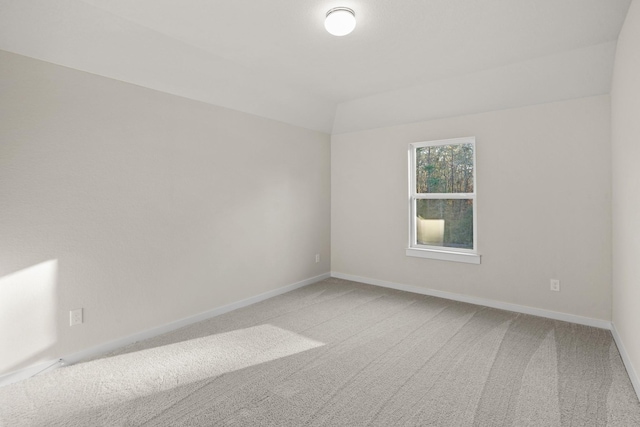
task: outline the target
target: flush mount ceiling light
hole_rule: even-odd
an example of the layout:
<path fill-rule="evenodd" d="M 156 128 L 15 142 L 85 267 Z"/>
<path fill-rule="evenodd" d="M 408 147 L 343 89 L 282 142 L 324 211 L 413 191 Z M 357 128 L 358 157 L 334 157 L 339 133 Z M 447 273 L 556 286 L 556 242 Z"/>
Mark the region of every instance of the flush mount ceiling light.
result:
<path fill-rule="evenodd" d="M 329 10 L 326 15 L 325 24 L 326 30 L 331 34 L 337 36 L 343 36 L 352 32 L 356 25 L 355 13 L 352 9 L 344 7 L 337 7 Z"/>

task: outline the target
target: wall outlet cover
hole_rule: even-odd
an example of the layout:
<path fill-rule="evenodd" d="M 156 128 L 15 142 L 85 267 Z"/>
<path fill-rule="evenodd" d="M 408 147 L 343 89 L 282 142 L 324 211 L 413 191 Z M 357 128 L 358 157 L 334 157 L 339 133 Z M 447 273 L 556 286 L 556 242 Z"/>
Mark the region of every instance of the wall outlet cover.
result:
<path fill-rule="evenodd" d="M 71 310 L 70 313 L 70 326 L 74 326 L 83 323 L 83 309 L 81 308 L 79 309 Z"/>

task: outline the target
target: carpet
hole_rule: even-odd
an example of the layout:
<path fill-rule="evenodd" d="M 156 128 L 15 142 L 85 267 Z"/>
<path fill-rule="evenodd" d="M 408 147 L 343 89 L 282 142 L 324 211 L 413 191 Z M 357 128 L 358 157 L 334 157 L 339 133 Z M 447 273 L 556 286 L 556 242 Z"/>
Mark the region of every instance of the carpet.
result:
<path fill-rule="evenodd" d="M 336 279 L 329 279 L 119 350 L 104 357 L 54 371 L 0 389 L 0 425 L 5 426 L 623 426 L 640 426 L 640 406 L 609 330 L 605 330 Z"/>

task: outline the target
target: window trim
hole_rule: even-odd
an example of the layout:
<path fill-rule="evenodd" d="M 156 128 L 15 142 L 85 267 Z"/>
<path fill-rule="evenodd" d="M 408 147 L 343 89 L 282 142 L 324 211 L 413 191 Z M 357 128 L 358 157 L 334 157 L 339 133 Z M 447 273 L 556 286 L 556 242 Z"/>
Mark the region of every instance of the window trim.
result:
<path fill-rule="evenodd" d="M 405 255 L 416 257 L 476 264 L 480 264 L 481 257 L 478 253 L 477 220 L 477 179 L 476 156 L 476 137 L 462 137 L 457 138 L 409 143 L 408 151 L 409 181 L 409 189 L 408 200 L 409 204 L 408 245 Z M 416 201 L 422 199 L 473 199 L 473 248 L 471 249 L 423 245 L 417 243 L 416 218 Z M 447 145 L 461 145 L 470 143 L 473 147 L 473 193 L 416 193 L 416 150 L 423 147 Z"/>

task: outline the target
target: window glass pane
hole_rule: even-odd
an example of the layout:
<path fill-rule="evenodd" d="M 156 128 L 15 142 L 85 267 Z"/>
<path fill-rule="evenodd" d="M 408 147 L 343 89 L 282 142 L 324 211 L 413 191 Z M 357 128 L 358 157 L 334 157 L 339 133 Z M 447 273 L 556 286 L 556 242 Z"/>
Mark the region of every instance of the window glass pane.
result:
<path fill-rule="evenodd" d="M 418 244 L 443 247 L 473 249 L 473 199 L 417 199 L 416 204 L 416 231 Z"/>
<path fill-rule="evenodd" d="M 416 185 L 417 193 L 473 193 L 473 144 L 454 144 L 422 147 L 416 149 Z"/>

